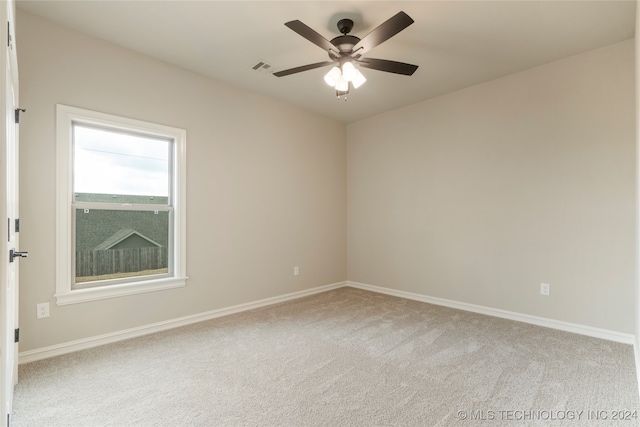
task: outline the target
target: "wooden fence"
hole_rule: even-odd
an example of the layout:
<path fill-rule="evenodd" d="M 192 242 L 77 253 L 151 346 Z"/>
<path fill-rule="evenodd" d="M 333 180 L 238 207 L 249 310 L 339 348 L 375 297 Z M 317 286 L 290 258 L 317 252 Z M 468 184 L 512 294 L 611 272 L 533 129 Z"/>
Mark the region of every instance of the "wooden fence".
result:
<path fill-rule="evenodd" d="M 120 273 L 126 273 L 167 268 L 167 247 L 148 247 L 146 248 L 133 248 L 102 250 L 86 250 L 76 251 L 76 277 L 96 276 Z"/>

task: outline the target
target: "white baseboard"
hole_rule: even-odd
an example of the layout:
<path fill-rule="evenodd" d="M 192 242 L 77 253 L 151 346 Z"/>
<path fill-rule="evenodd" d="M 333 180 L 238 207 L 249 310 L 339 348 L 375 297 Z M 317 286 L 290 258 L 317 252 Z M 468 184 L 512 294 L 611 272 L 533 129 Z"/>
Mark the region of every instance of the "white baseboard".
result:
<path fill-rule="evenodd" d="M 216 318 L 311 295 L 347 286 L 360 289 L 418 301 L 522 322 L 622 343 L 635 345 L 633 350 L 637 352 L 635 335 L 534 316 L 450 300 L 382 287 L 355 282 L 345 281 L 248 303 L 238 305 L 124 330 L 22 352 L 18 356 L 19 365 L 120 341 Z M 638 369 L 639 380 L 640 382 L 640 369 Z"/>
<path fill-rule="evenodd" d="M 355 282 L 348 281 L 346 284 L 351 287 L 380 293 L 423 302 L 477 313 L 531 324 L 583 335 L 631 345 L 635 344 L 635 335 L 577 324 L 546 318 L 477 305 L 434 297 L 382 287 Z"/>
<path fill-rule="evenodd" d="M 145 335 L 212 319 L 278 303 L 300 298 L 346 286 L 346 281 L 327 285 L 248 303 L 233 306 L 147 325 L 101 335 L 22 352 L 18 356 L 18 363 L 23 364 L 74 352 Z"/>

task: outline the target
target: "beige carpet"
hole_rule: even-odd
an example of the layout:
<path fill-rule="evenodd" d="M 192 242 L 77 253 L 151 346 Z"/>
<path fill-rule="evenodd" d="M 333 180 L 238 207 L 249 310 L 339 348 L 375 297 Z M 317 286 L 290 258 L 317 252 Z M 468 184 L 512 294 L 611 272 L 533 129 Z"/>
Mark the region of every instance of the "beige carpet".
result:
<path fill-rule="evenodd" d="M 558 425 L 639 426 L 640 420 L 613 421 L 625 411 L 640 411 L 632 346 L 344 287 L 321 294 L 160 333 L 21 366 L 15 396 L 13 426 L 367 426 L 465 426 Z"/>

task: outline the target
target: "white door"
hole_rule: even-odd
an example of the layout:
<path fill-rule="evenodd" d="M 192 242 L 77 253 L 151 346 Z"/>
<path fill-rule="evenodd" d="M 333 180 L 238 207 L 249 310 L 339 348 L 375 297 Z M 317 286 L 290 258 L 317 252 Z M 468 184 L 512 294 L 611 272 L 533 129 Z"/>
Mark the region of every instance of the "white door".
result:
<path fill-rule="evenodd" d="M 15 332 L 17 326 L 18 268 L 19 251 L 17 222 L 18 214 L 18 142 L 16 118 L 15 112 L 18 94 L 17 63 L 15 46 L 13 1 L 0 2 L 0 14 L 3 38 L 0 44 L 0 58 L 1 64 L 0 79 L 2 83 L 4 100 L 0 101 L 1 125 L 0 132 L 1 137 L 0 160 L 0 186 L 1 190 L 0 205 L 0 239 L 3 243 L 0 246 L 0 366 L 0 426 L 10 425 L 14 384 L 17 379 L 17 345 L 15 341 Z"/>

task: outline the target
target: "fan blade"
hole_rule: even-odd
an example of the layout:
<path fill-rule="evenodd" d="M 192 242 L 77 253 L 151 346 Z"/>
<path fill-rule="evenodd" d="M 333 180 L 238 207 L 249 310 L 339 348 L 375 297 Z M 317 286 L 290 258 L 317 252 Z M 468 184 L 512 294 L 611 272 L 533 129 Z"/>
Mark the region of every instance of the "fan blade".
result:
<path fill-rule="evenodd" d="M 413 23 L 414 23 L 414 20 L 408 16 L 405 12 L 401 11 L 370 32 L 353 47 L 353 52 L 361 55 L 387 40 L 403 30 Z"/>
<path fill-rule="evenodd" d="M 328 40 L 311 28 L 305 24 L 298 20 L 288 22 L 284 25 L 308 40 L 320 47 L 326 51 L 332 50 L 336 53 L 339 53 L 338 49 Z"/>
<path fill-rule="evenodd" d="M 325 61 L 323 62 L 315 63 L 297 67 L 277 72 L 272 74 L 277 77 L 281 77 L 289 75 L 322 67 L 334 64 L 336 63 L 332 61 Z"/>
<path fill-rule="evenodd" d="M 356 62 L 362 67 L 363 67 L 386 72 L 410 76 L 418 69 L 417 65 L 381 59 L 365 58 Z"/>

